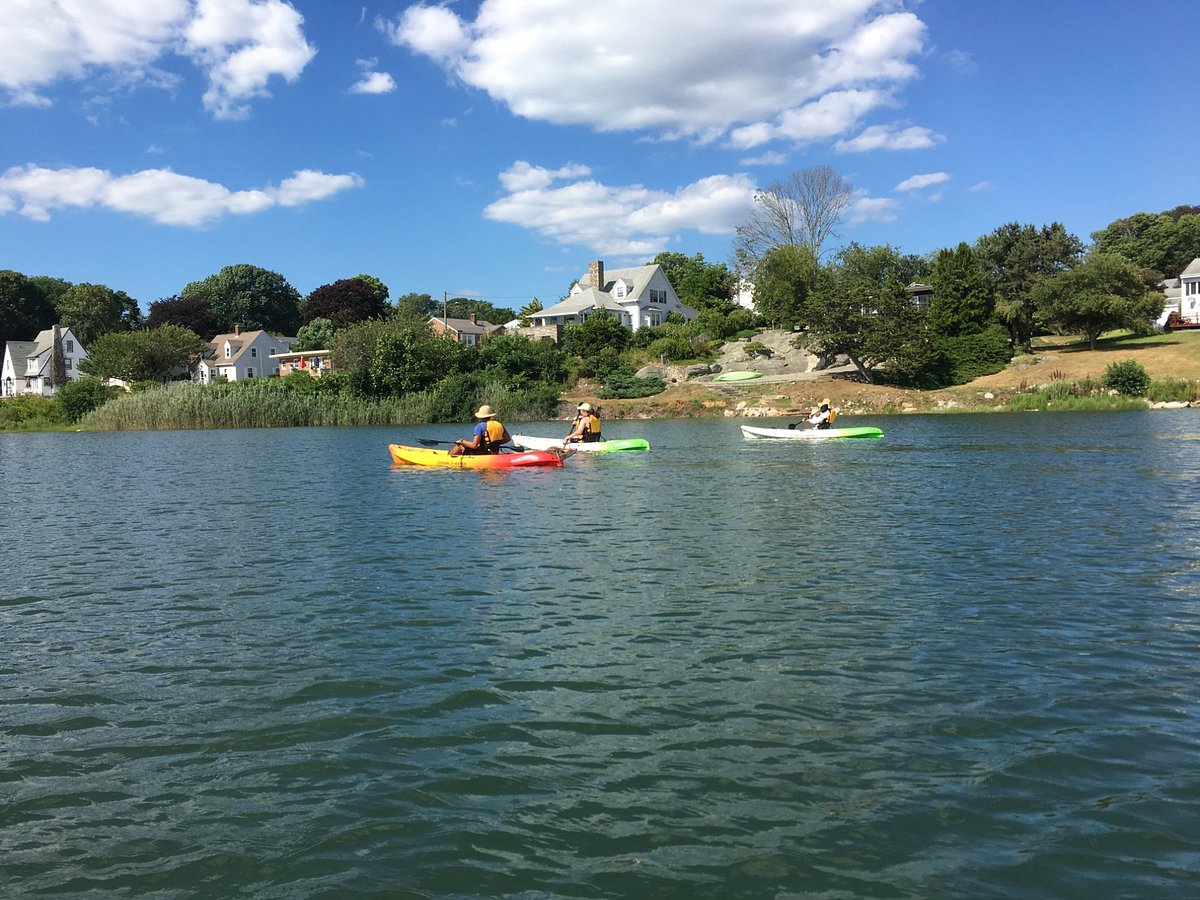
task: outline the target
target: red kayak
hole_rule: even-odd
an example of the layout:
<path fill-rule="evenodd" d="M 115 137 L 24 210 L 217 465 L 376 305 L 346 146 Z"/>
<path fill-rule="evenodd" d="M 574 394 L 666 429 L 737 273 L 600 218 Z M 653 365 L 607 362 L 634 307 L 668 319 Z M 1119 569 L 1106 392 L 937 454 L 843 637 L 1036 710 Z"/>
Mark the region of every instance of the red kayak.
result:
<path fill-rule="evenodd" d="M 465 454 L 452 457 L 448 451 L 392 444 L 388 448 L 395 463 L 403 465 L 480 469 L 505 469 L 537 466 L 562 467 L 565 453 L 550 451 L 532 451 L 492 454 Z"/>

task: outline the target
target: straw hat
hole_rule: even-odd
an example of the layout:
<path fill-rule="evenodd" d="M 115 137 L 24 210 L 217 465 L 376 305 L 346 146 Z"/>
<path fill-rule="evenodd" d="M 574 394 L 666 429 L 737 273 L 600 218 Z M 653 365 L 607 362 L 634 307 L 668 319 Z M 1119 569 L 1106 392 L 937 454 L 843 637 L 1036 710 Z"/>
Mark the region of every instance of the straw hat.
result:
<path fill-rule="evenodd" d="M 475 412 L 475 418 L 482 419 L 495 417 L 495 413 L 491 410 L 490 405 L 484 404 Z"/>
<path fill-rule="evenodd" d="M 830 406 L 831 402 L 830 398 L 825 398 L 820 402 L 824 406 Z"/>
<path fill-rule="evenodd" d="M 579 404 L 578 409 L 582 411 L 591 411 L 592 409 L 591 404 L 587 402 L 583 402 Z"/>

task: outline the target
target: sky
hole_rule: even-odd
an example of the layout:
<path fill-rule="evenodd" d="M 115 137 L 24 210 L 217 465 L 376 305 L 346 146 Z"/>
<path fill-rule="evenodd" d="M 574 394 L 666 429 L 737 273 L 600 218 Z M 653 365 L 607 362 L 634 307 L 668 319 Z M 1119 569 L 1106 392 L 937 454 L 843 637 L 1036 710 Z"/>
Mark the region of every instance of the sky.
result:
<path fill-rule="evenodd" d="M 235 263 L 248 263 L 280 273 L 301 293 L 362 273 L 381 278 L 392 293 L 477 298 L 516 310 L 535 297 L 548 307 L 598 258 L 610 269 L 644 264 L 664 250 L 731 264 L 734 232 L 752 211 L 754 193 L 811 166 L 829 165 L 854 187 L 854 199 L 827 253 L 852 241 L 921 255 L 976 239 L 1007 223 L 1061 224 L 1085 241 L 1117 218 L 1200 203 L 1200 168 L 1194 135 L 1195 94 L 1182 39 L 1200 32 L 1200 4 L 1189 0 L 467 0 L 438 3 L 357 3 L 344 0 L 0 0 L 0 269 L 107 285 L 148 305 Z"/>

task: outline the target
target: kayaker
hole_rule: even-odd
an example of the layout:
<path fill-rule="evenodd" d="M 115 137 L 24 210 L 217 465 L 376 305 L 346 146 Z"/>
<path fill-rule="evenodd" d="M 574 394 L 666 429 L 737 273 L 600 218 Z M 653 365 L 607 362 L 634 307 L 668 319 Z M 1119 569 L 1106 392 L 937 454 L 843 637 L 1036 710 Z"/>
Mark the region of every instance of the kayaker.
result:
<path fill-rule="evenodd" d="M 573 424 L 573 428 L 570 434 L 562 440 L 564 445 L 575 442 L 585 442 L 589 443 L 602 441 L 601 428 L 601 422 L 590 404 L 582 401 L 578 406 L 576 419 Z"/>
<path fill-rule="evenodd" d="M 474 417 L 478 420 L 471 438 L 457 440 L 449 452 L 450 457 L 466 454 L 476 454 L 499 453 L 502 445 L 512 439 L 503 424 L 497 420 L 489 405 L 484 404 L 476 412 Z"/>
<path fill-rule="evenodd" d="M 813 411 L 807 421 L 817 429 L 826 429 L 830 428 L 835 414 L 832 411 L 829 398 L 826 398 L 821 401 L 821 405 Z"/>

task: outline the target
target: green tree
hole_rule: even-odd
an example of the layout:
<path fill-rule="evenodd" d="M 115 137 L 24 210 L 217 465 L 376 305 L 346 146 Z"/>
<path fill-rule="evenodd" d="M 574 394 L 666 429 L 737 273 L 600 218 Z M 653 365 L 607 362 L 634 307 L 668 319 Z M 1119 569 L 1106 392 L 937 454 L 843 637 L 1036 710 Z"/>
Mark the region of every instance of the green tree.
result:
<path fill-rule="evenodd" d="M 538 380 L 557 384 L 563 382 L 567 376 L 566 355 L 551 339 L 533 341 L 518 334 L 506 333 L 492 338 L 483 343 L 478 350 L 480 366 L 485 372 L 501 374 L 509 383 L 519 387 Z"/>
<path fill-rule="evenodd" d="M 863 379 L 869 382 L 876 381 L 875 369 L 885 368 L 893 380 L 916 380 L 922 371 L 936 364 L 938 348 L 928 338 L 923 315 L 906 292 L 907 278 L 911 271 L 905 258 L 891 246 L 865 247 L 852 243 L 840 251 L 832 265 L 823 271 L 818 285 L 807 305 L 811 349 L 825 356 L 846 355 L 855 366 Z"/>
<path fill-rule="evenodd" d="M 617 316 L 607 310 L 600 309 L 593 312 L 581 323 L 571 323 L 564 326 L 562 344 L 564 351 L 571 355 L 583 358 L 598 356 L 602 351 L 608 350 L 619 353 L 627 348 L 632 340 L 632 331 L 622 325 Z"/>
<path fill-rule="evenodd" d="M 50 327 L 55 323 L 56 315 L 54 308 L 43 290 L 32 280 L 20 273 L 12 270 L 0 270 L 0 349 L 9 340 L 32 341 L 40 331 Z"/>
<path fill-rule="evenodd" d="M 339 325 L 346 325 L 372 318 L 382 318 L 388 309 L 385 301 L 371 284 L 362 278 L 349 278 L 315 288 L 303 302 L 300 308 L 301 319 L 305 324 L 317 319 L 328 319 Z"/>
<path fill-rule="evenodd" d="M 86 375 L 79 378 L 70 380 L 55 392 L 54 401 L 62 410 L 68 422 L 77 422 L 85 415 L 122 393 L 121 388 L 107 387 L 100 377 Z"/>
<path fill-rule="evenodd" d="M 1036 304 L 1033 293 L 1034 286 L 1041 280 L 1068 269 L 1078 260 L 1083 250 L 1082 242 L 1057 222 L 1039 229 L 1032 225 L 1020 225 L 1013 221 L 978 239 L 973 249 L 986 274 L 993 294 L 996 313 L 1009 329 L 1014 345 L 1028 351 L 1036 322 Z"/>
<path fill-rule="evenodd" d="M 60 322 L 71 329 L 82 344 L 87 348 L 104 333 L 129 330 L 141 324 L 141 316 L 137 302 L 121 291 L 114 291 L 103 285 L 80 283 L 72 286 L 60 295 L 56 304 L 56 311 Z"/>
<path fill-rule="evenodd" d="M 118 378 L 128 382 L 143 381 L 167 382 L 177 375 L 191 372 L 207 345 L 197 334 L 180 326 L 167 324 L 151 330 L 131 332 L 111 332 L 98 338 L 89 351 L 88 357 L 79 364 L 82 372 L 102 378 Z"/>
<path fill-rule="evenodd" d="M 340 328 L 332 320 L 324 318 L 317 318 L 300 327 L 292 346 L 293 351 L 303 351 L 321 349 L 332 349 Z"/>
<path fill-rule="evenodd" d="M 221 326 L 205 298 L 199 296 L 185 297 L 176 296 L 150 302 L 148 317 L 145 323 L 148 328 L 154 329 L 168 324 L 175 325 L 188 329 L 206 340 L 210 340 L 221 331 Z"/>
<path fill-rule="evenodd" d="M 346 373 L 349 386 L 353 392 L 365 397 L 396 396 L 428 388 L 444 377 L 469 367 L 468 359 L 472 350 L 448 337 L 434 337 L 426 322 L 414 324 L 402 319 L 371 320 L 348 327 L 339 333 L 333 352 L 335 366 Z"/>
<path fill-rule="evenodd" d="M 295 335 L 300 325 L 299 307 L 301 296 L 280 274 L 253 265 L 239 264 L 224 267 L 217 273 L 201 281 L 189 283 L 180 294 L 181 299 L 197 298 L 207 302 L 222 330 L 229 331 L 237 324 L 248 330 L 260 329 L 284 335 Z"/>
<path fill-rule="evenodd" d="M 736 286 L 736 275 L 723 263 L 707 263 L 700 252 L 691 257 L 675 252 L 661 252 L 649 263 L 659 265 L 670 282 L 680 300 L 685 304 L 698 310 L 714 308 L 728 313 L 734 305 L 732 299 Z"/>
<path fill-rule="evenodd" d="M 934 289 L 928 313 L 930 327 L 936 332 L 949 337 L 955 337 L 982 332 L 987 327 L 992 315 L 992 301 L 985 274 L 968 243 L 962 242 L 953 250 L 942 250 L 935 259 L 930 275 L 931 285 Z"/>
<path fill-rule="evenodd" d="M 396 306 L 396 316 L 415 322 L 425 323 L 432 317 L 438 314 L 440 307 L 429 294 L 409 293 L 398 298 Z"/>
<path fill-rule="evenodd" d="M 508 308 L 497 307 L 487 301 L 467 298 L 456 298 L 448 301 L 445 310 L 447 316 L 452 318 L 469 319 L 471 314 L 475 314 L 478 320 L 485 321 L 493 325 L 502 325 L 516 318 L 515 312 Z"/>
<path fill-rule="evenodd" d="M 1125 258 L 1114 253 L 1093 252 L 1072 269 L 1038 283 L 1034 288 L 1035 300 L 1042 321 L 1064 332 L 1081 334 L 1087 338 L 1091 349 L 1095 349 L 1097 340 L 1103 332 L 1119 328 L 1148 331 L 1151 323 L 1162 307 L 1162 294 L 1147 290 L 1143 273 Z"/>
<path fill-rule="evenodd" d="M 59 297 L 73 286 L 71 282 L 53 276 L 40 275 L 36 276 L 30 276 L 29 280 L 43 292 L 52 305 L 56 305 Z"/>
<path fill-rule="evenodd" d="M 1143 366 L 1135 360 L 1126 360 L 1110 364 L 1106 369 L 1102 381 L 1105 387 L 1127 396 L 1145 396 L 1149 389 L 1151 381 L 1150 377 Z"/>
<path fill-rule="evenodd" d="M 765 320 L 780 327 L 789 328 L 804 322 L 805 304 L 816 276 L 816 263 L 808 250 L 795 244 L 768 249 L 759 261 L 754 277 L 754 303 L 756 312 Z"/>
<path fill-rule="evenodd" d="M 1160 277 L 1177 277 L 1195 258 L 1200 257 L 1200 207 L 1184 206 L 1170 211 L 1154 214 L 1140 212 L 1128 217 L 1116 220 L 1103 229 L 1092 233 L 1093 251 L 1118 254 L 1139 267 L 1153 271 Z"/>
<path fill-rule="evenodd" d="M 530 317 L 544 309 L 537 297 L 533 297 L 529 303 L 518 312 L 519 327 L 531 327 Z"/>
<path fill-rule="evenodd" d="M 368 284 L 372 289 L 380 301 L 386 305 L 389 298 L 389 288 L 383 281 L 374 276 L 366 274 L 359 274 L 354 278 Z"/>

